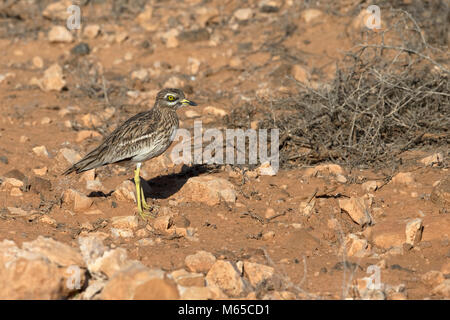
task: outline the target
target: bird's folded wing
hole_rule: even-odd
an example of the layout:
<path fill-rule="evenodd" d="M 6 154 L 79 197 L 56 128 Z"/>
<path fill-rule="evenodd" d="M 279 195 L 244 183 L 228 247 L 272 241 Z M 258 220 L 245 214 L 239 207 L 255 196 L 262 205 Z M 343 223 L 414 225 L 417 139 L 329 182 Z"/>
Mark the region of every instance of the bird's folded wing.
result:
<path fill-rule="evenodd" d="M 159 120 L 158 114 L 151 112 L 144 112 L 136 115 L 128 120 L 114 131 L 106 139 L 98 148 L 100 152 L 99 152 L 98 156 L 102 158 L 102 163 L 112 163 L 132 158 L 139 154 L 144 148 L 148 147 L 152 140 L 156 140 L 157 132 L 157 127 Z"/>

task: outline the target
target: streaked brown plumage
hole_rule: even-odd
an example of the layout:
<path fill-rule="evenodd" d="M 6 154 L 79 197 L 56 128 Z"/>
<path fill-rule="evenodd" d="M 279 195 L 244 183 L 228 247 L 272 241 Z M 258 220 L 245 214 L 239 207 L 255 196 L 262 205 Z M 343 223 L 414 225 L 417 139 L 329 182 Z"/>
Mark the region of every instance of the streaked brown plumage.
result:
<path fill-rule="evenodd" d="M 96 148 L 90 152 L 82 159 L 64 172 L 64 174 L 69 174 L 74 171 L 78 173 L 96 168 L 105 165 L 125 161 L 131 161 L 139 163 L 160 155 L 170 146 L 173 136 L 178 128 L 179 121 L 176 112 L 177 108 L 183 105 L 184 94 L 180 89 L 162 89 L 157 95 L 154 107 L 148 111 L 142 112 L 130 118 L 117 128 Z M 176 98 L 177 104 L 171 104 L 167 99 L 167 95 L 171 95 Z M 192 101 L 190 105 L 195 105 Z"/>
<path fill-rule="evenodd" d="M 190 105 L 195 106 L 195 103 L 186 99 L 183 92 L 178 89 L 169 88 L 161 90 L 157 95 L 154 106 L 151 110 L 137 114 L 126 121 L 117 128 L 96 148 L 90 152 L 82 159 L 66 170 L 63 174 L 66 175 L 74 172 L 78 173 L 100 167 L 109 164 L 126 161 L 131 161 L 137 163 L 137 168 L 135 171 L 135 179 L 137 200 L 139 213 L 145 218 L 142 208 L 146 210 L 150 208 L 146 203 L 143 191 L 140 186 L 139 170 L 142 162 L 158 156 L 168 149 L 179 126 L 179 121 L 175 110 L 184 105 Z"/>

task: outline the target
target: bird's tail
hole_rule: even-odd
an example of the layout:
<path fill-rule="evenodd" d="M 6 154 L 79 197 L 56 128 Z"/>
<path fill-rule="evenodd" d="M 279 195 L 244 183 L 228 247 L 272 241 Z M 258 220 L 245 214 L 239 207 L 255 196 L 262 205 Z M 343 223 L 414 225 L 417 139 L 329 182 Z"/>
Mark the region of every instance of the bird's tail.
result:
<path fill-rule="evenodd" d="M 99 167 L 105 164 L 103 160 L 99 158 L 99 150 L 95 149 L 88 154 L 82 159 L 67 169 L 63 174 L 63 175 L 67 175 L 73 172 L 79 173 Z"/>

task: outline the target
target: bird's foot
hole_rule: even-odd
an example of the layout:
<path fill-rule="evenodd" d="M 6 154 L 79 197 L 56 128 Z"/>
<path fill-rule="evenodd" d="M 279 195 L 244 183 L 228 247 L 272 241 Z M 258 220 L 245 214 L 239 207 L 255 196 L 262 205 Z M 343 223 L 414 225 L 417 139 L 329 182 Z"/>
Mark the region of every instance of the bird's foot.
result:
<path fill-rule="evenodd" d="M 145 195 L 144 194 L 143 188 L 141 188 L 141 196 L 142 208 L 145 210 L 150 211 L 151 207 L 151 206 L 147 204 Z"/>
<path fill-rule="evenodd" d="M 158 212 L 159 206 L 155 205 L 151 206 L 152 205 L 147 204 L 143 191 L 141 190 L 142 191 L 141 202 L 142 209 L 140 210 L 139 211 L 141 217 L 145 220 L 149 217 L 156 218 Z"/>
<path fill-rule="evenodd" d="M 139 214 L 143 220 L 147 220 L 148 217 L 154 217 L 154 215 L 151 211 L 147 210 L 139 210 Z"/>

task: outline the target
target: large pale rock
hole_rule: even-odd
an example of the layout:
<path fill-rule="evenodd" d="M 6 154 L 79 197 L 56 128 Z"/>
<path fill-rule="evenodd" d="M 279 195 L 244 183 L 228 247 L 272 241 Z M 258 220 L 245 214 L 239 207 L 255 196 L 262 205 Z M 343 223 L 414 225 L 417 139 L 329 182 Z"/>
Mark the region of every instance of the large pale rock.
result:
<path fill-rule="evenodd" d="M 64 192 L 63 199 L 63 203 L 73 204 L 73 209 L 78 212 L 85 211 L 91 207 L 93 203 L 93 199 L 84 195 L 77 191 L 73 189 L 69 189 Z"/>
<path fill-rule="evenodd" d="M 200 6 L 195 10 L 196 18 L 196 23 L 198 23 L 202 28 L 206 27 L 207 23 L 214 18 L 218 16 L 219 16 L 219 11 L 217 8 L 210 6 Z"/>
<path fill-rule="evenodd" d="M 122 182 L 112 194 L 117 200 L 122 201 L 131 201 L 136 202 L 136 197 L 135 192 L 136 188 L 133 182 L 127 180 L 123 182 Z"/>
<path fill-rule="evenodd" d="M 450 279 L 447 279 L 442 282 L 442 283 L 435 287 L 432 291 L 433 294 L 441 295 L 447 298 L 450 298 Z"/>
<path fill-rule="evenodd" d="M 445 277 L 442 272 L 434 270 L 432 270 L 422 275 L 421 279 L 425 284 L 430 286 L 433 287 L 440 285 L 441 283 L 445 281 Z"/>
<path fill-rule="evenodd" d="M 49 154 L 45 146 L 37 146 L 32 149 L 34 153 L 38 156 L 44 157 L 48 157 L 49 155 Z"/>
<path fill-rule="evenodd" d="M 0 186 L 0 191 L 9 191 L 14 188 L 22 188 L 24 185 L 23 181 L 19 180 L 15 178 L 7 178 L 5 179 L 4 179 Z"/>
<path fill-rule="evenodd" d="M 46 18 L 50 19 L 51 20 L 67 20 L 71 14 L 67 9 L 67 8 L 73 4 L 71 0 L 62 0 L 55 2 L 51 3 L 43 10 L 42 15 Z"/>
<path fill-rule="evenodd" d="M 152 221 L 152 225 L 155 229 L 163 232 L 167 232 L 169 228 L 173 225 L 173 220 L 172 215 L 168 214 L 170 215 L 159 216 Z"/>
<path fill-rule="evenodd" d="M 205 285 L 205 278 L 203 274 L 201 273 L 192 273 L 187 271 L 183 269 L 179 269 L 172 272 L 171 275 L 177 284 L 185 287 L 189 287 L 193 286 L 198 287 L 204 287 Z"/>
<path fill-rule="evenodd" d="M 134 232 L 132 230 L 128 229 L 111 228 L 111 233 L 114 238 L 130 238 L 134 236 Z"/>
<path fill-rule="evenodd" d="M 92 39 L 96 38 L 100 31 L 100 26 L 96 24 L 92 24 L 85 27 L 83 33 L 84 36 L 90 39 Z"/>
<path fill-rule="evenodd" d="M 263 176 L 261 175 L 275 176 L 278 170 L 270 164 L 270 162 L 265 162 L 261 164 L 256 170 L 257 174 Z"/>
<path fill-rule="evenodd" d="M 192 255 L 188 255 L 185 259 L 185 263 L 188 269 L 193 272 L 201 272 L 206 273 L 209 271 L 216 261 L 216 260 L 215 256 L 208 252 L 204 251 L 198 251 L 198 252 Z"/>
<path fill-rule="evenodd" d="M 238 272 L 236 268 L 232 263 L 228 261 L 218 260 L 211 268 L 207 274 L 206 279 L 208 286 L 217 286 L 222 290 L 228 295 L 235 297 L 245 294 L 246 287 L 244 282 L 241 276 Z"/>
<path fill-rule="evenodd" d="M 294 65 L 291 72 L 292 72 L 292 76 L 299 82 L 306 84 L 310 83 L 309 82 L 309 78 L 310 76 L 308 71 L 303 67 L 299 65 Z"/>
<path fill-rule="evenodd" d="M 432 166 L 437 165 L 443 162 L 444 158 L 442 153 L 438 152 L 440 153 L 435 153 L 420 160 L 420 162 L 426 166 Z"/>
<path fill-rule="evenodd" d="M 256 287 L 260 284 L 265 281 L 270 281 L 274 275 L 274 268 L 272 267 L 256 263 L 245 261 L 243 265 L 244 272 L 247 277 L 254 288 L 255 287 Z"/>
<path fill-rule="evenodd" d="M 33 211 L 26 211 L 20 208 L 12 207 L 7 207 L 8 211 L 9 211 L 10 215 L 15 216 L 23 216 L 21 217 L 27 216 L 33 213 Z"/>
<path fill-rule="evenodd" d="M 393 184 L 409 186 L 415 183 L 415 179 L 412 173 L 410 172 L 401 172 L 397 174 L 392 178 L 392 182 Z"/>
<path fill-rule="evenodd" d="M 450 208 L 450 176 L 447 176 L 446 178 L 442 180 L 434 187 L 430 196 L 431 201 L 436 204 L 443 207 L 448 208 Z"/>
<path fill-rule="evenodd" d="M 253 10 L 250 8 L 241 8 L 243 9 L 239 9 L 234 12 L 234 17 L 239 20 L 242 21 L 248 20 L 248 19 L 252 18 L 253 14 Z"/>
<path fill-rule="evenodd" d="M 131 270 L 147 270 L 140 262 L 133 260 L 129 260 L 127 256 L 127 252 L 124 248 L 109 249 L 103 244 L 103 240 L 99 237 L 90 235 L 90 236 L 78 238 L 81 253 L 89 271 L 92 277 L 96 279 L 112 279 L 116 274 L 125 270 L 125 273 Z"/>
<path fill-rule="evenodd" d="M 311 21 L 315 20 L 323 15 L 323 12 L 317 9 L 306 9 L 301 12 L 301 17 L 306 23 L 310 23 Z"/>
<path fill-rule="evenodd" d="M 347 212 L 354 222 L 362 226 L 366 225 L 370 225 L 372 223 L 372 219 L 369 206 L 364 198 L 354 197 L 349 198 L 351 199 L 340 199 L 339 202 L 340 208 L 346 212 Z"/>
<path fill-rule="evenodd" d="M 153 8 L 152 5 L 147 5 L 141 13 L 137 16 L 136 21 L 144 30 L 149 31 L 154 31 L 158 28 L 158 24 L 152 19 L 153 12 Z"/>
<path fill-rule="evenodd" d="M 133 230 L 137 229 L 139 225 L 139 221 L 137 216 L 117 216 L 111 218 L 111 224 L 114 228 L 125 229 L 129 229 Z"/>
<path fill-rule="evenodd" d="M 369 180 L 361 184 L 362 189 L 367 192 L 372 192 L 377 190 L 382 184 L 382 182 L 373 180 Z"/>
<path fill-rule="evenodd" d="M 103 239 L 94 235 L 90 235 L 85 237 L 81 236 L 78 239 L 79 246 L 81 254 L 89 270 L 91 264 L 95 263 L 97 259 L 102 257 L 103 255 L 108 249 L 103 243 Z"/>
<path fill-rule="evenodd" d="M 423 228 L 423 224 L 422 219 L 418 218 L 417 218 L 407 223 L 405 233 L 406 231 L 406 239 L 405 243 L 409 244 L 414 246 L 415 245 L 421 240 Z"/>
<path fill-rule="evenodd" d="M 369 244 L 367 240 L 366 239 L 355 234 L 351 234 L 347 235 L 343 246 L 342 249 L 345 250 L 346 255 L 350 257 L 362 257 L 367 256 L 370 252 Z"/>
<path fill-rule="evenodd" d="M 110 300 L 151 299 L 177 299 L 179 296 L 176 286 L 173 282 L 166 279 L 162 270 L 156 269 L 150 269 L 138 263 L 135 263 L 115 274 L 105 286 L 100 296 L 101 299 Z"/>
<path fill-rule="evenodd" d="M 211 206 L 219 204 L 222 200 L 229 203 L 235 203 L 236 199 L 236 193 L 233 184 L 225 179 L 212 177 L 213 176 L 203 176 L 201 177 L 194 177 L 190 178 L 177 194 L 177 198 L 181 201 L 186 202 L 201 202 Z"/>
<path fill-rule="evenodd" d="M 0 243 L 0 299 L 65 299 L 71 294 L 80 289 L 86 281 L 85 273 L 81 267 L 82 263 L 78 252 L 74 249 L 66 245 L 47 238 L 42 237 L 32 242 L 24 243 L 24 248 L 18 248 L 13 241 L 5 240 Z"/>
<path fill-rule="evenodd" d="M 322 164 L 316 166 L 312 168 L 309 168 L 304 171 L 304 176 L 307 177 L 315 176 L 320 175 L 327 176 L 331 175 L 335 176 L 339 175 L 343 175 L 346 173 L 345 172 L 342 167 L 336 164 Z"/>
<path fill-rule="evenodd" d="M 57 64 L 55 63 L 45 70 L 43 78 L 38 81 L 38 84 L 40 84 L 41 89 L 45 91 L 60 91 L 65 87 L 66 83 L 64 79 L 62 68 Z"/>
<path fill-rule="evenodd" d="M 80 251 L 76 248 L 71 247 L 66 244 L 53 240 L 55 239 L 39 236 L 36 240 L 29 242 L 24 242 L 22 245 L 22 249 L 31 252 L 37 253 L 45 257 L 53 263 L 59 266 L 66 267 L 73 265 L 84 267 L 85 265 L 81 255 Z"/>
<path fill-rule="evenodd" d="M 48 36 L 49 41 L 54 43 L 58 42 L 69 43 L 73 41 L 73 37 L 70 31 L 64 26 L 53 26 L 50 30 Z"/>
<path fill-rule="evenodd" d="M 133 263 L 129 260 L 127 260 L 127 253 L 125 249 L 121 248 L 115 248 L 117 249 L 112 249 L 105 252 L 102 256 L 98 258 L 94 261 L 89 264 L 88 267 L 89 271 L 93 274 L 99 275 L 104 274 L 107 278 L 111 278 L 115 273 Z"/>

